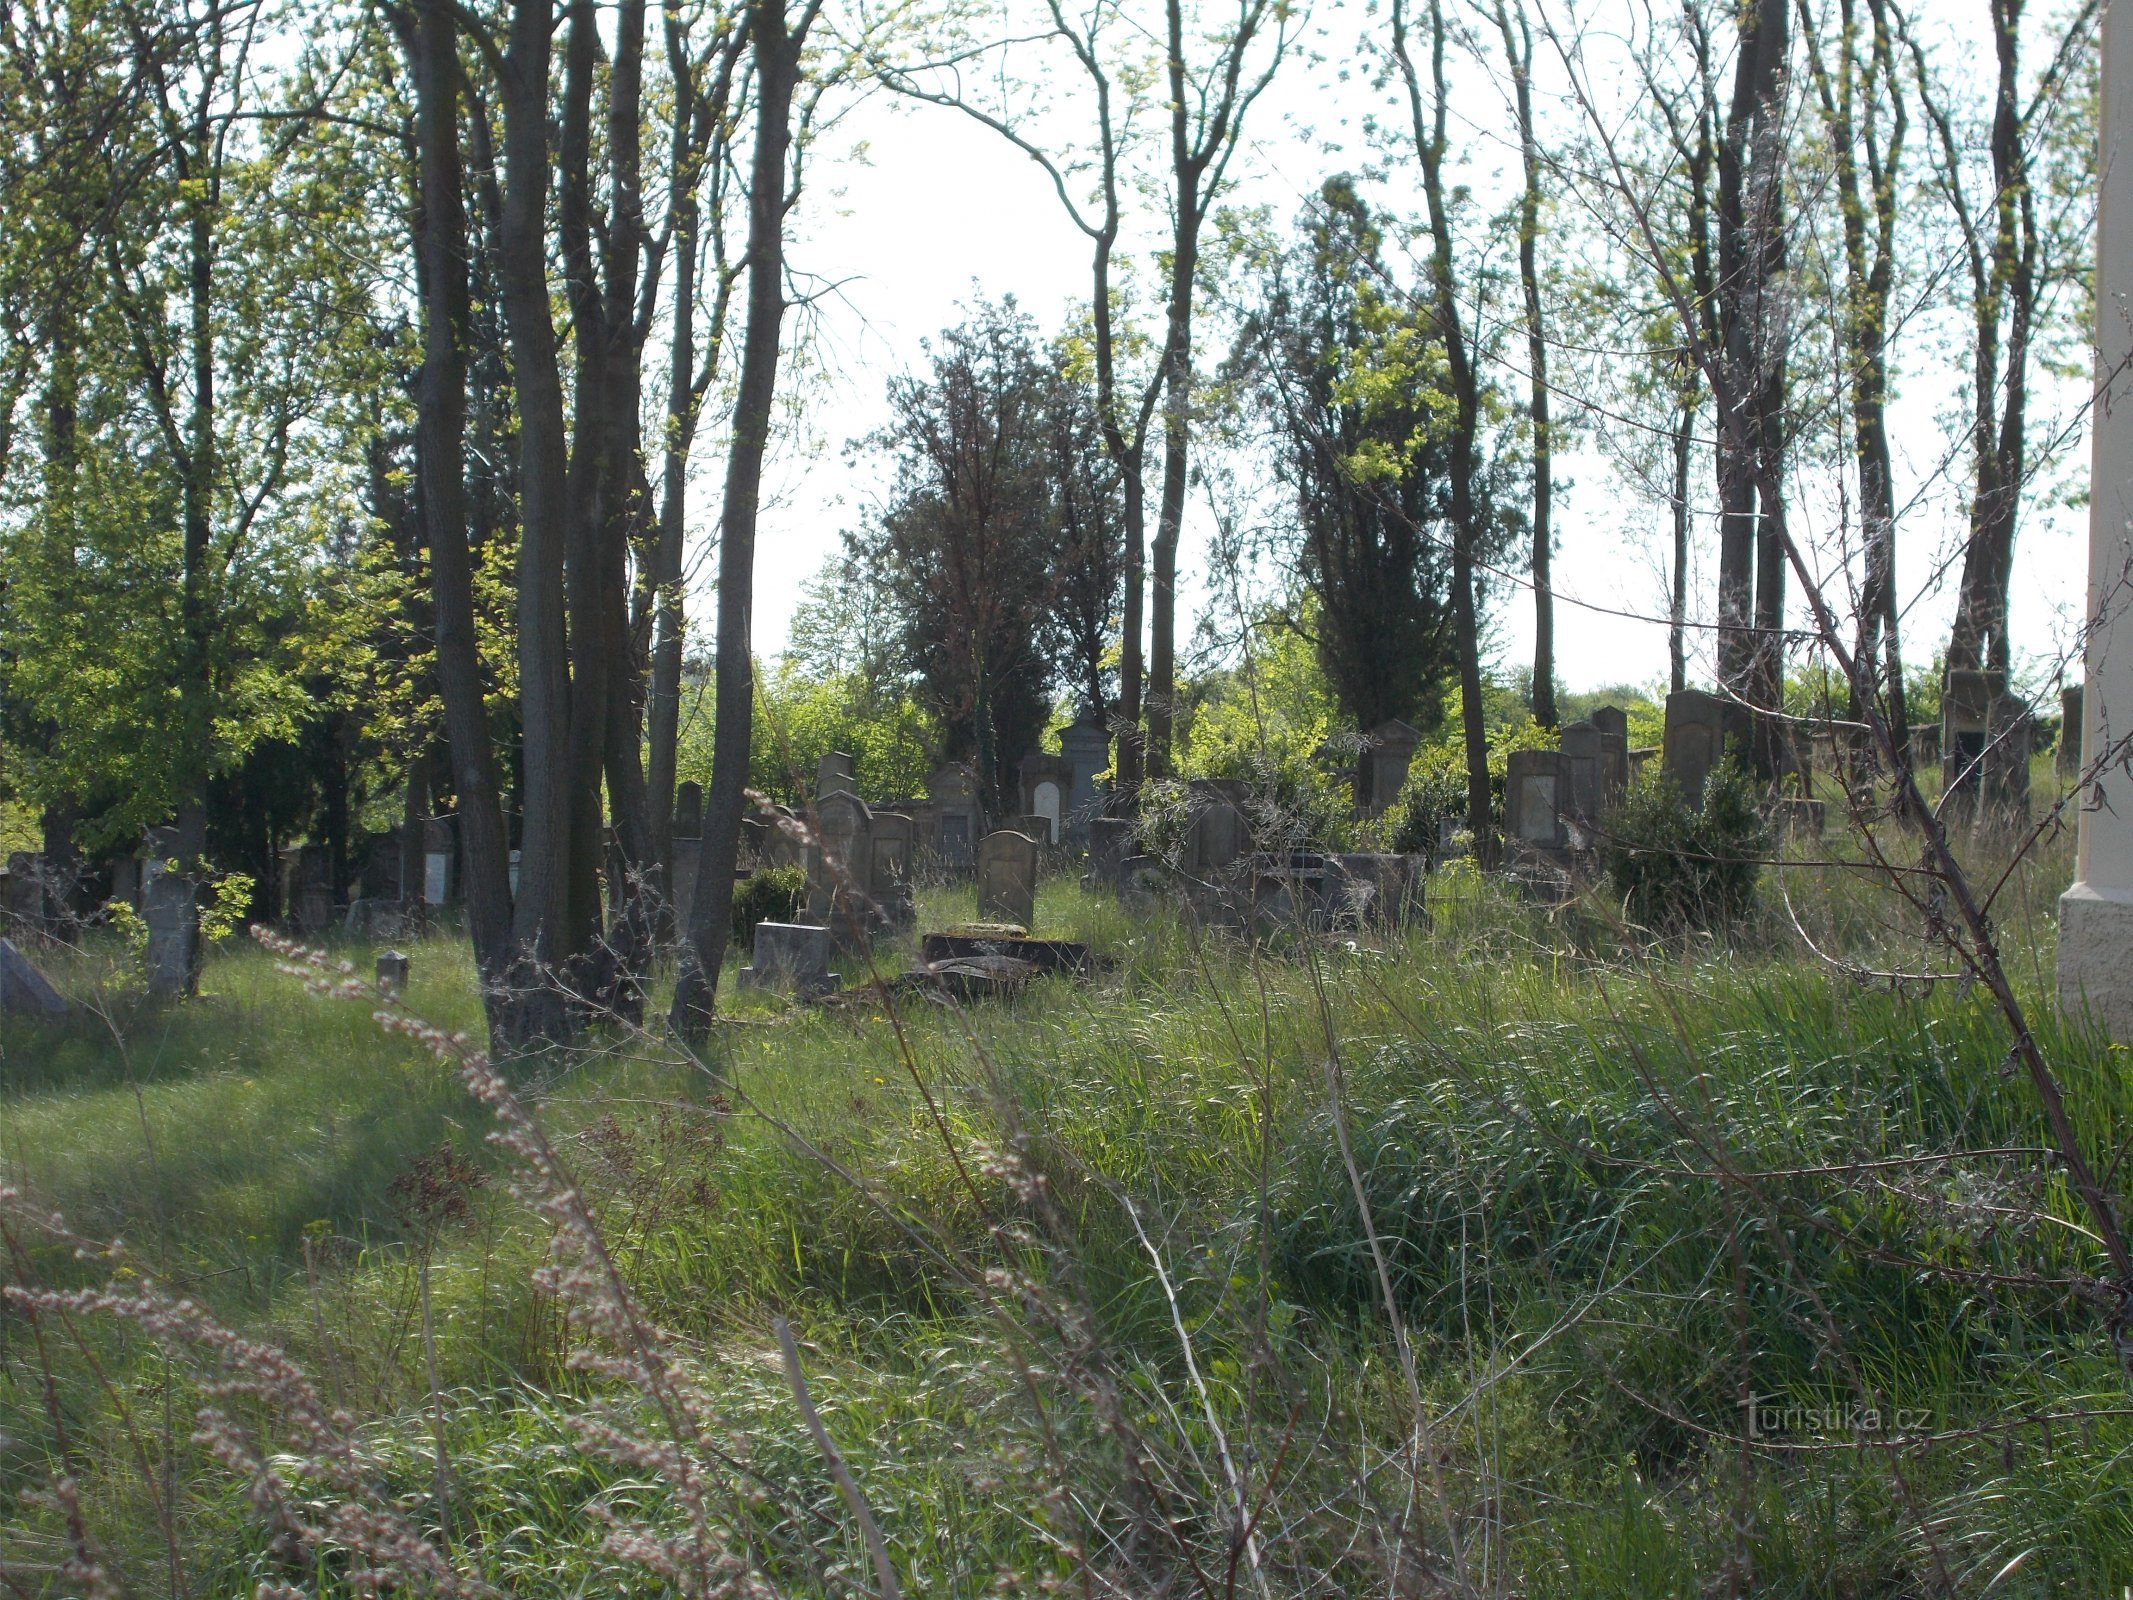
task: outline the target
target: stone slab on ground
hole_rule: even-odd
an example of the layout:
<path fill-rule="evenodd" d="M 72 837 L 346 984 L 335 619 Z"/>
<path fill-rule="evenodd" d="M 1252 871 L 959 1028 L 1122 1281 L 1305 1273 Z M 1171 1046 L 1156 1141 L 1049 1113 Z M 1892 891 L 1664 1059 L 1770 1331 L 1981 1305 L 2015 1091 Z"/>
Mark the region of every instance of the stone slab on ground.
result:
<path fill-rule="evenodd" d="M 1029 938 L 1018 928 L 991 929 L 980 926 L 926 934 L 921 937 L 921 958 L 929 966 L 970 959 L 1002 957 L 1025 963 L 1037 972 L 1086 973 L 1095 963 L 1089 946 L 1075 941 Z"/>
<path fill-rule="evenodd" d="M 55 1021 L 68 1016 L 72 1008 L 44 976 L 10 940 L 0 936 L 0 1011 Z"/>

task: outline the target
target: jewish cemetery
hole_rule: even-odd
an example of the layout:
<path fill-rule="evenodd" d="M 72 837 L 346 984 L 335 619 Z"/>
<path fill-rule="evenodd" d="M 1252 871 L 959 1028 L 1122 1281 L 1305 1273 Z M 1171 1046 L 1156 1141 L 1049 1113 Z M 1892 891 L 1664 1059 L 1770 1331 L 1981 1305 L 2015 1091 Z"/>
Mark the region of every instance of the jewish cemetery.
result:
<path fill-rule="evenodd" d="M 865 8 L 840 0 L 18 0 L 0 19 L 0 1247 L 0 1590 L 30 1600 L 705 1599 L 1637 1600 L 1774 1596 L 2027 1600 L 2133 1596 L 2133 142 L 2133 0 L 1629 0 Z"/>

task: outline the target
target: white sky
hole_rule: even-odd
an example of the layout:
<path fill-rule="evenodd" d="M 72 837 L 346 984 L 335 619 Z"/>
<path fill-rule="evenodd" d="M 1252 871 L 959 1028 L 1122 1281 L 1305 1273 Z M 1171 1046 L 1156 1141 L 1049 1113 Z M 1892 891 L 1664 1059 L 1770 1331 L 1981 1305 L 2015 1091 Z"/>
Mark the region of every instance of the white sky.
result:
<path fill-rule="evenodd" d="M 1048 334 L 1088 295 L 1088 253 L 1041 172 L 997 137 L 951 111 L 874 96 L 850 108 L 819 147 L 790 250 L 794 271 L 836 288 L 813 313 L 815 369 L 797 379 L 804 423 L 775 459 L 758 544 L 756 650 L 766 658 L 783 647 L 802 584 L 839 550 L 838 532 L 862 519 L 883 481 L 879 462 L 851 459 L 846 446 L 882 423 L 886 379 L 923 362 L 922 341 L 958 319 L 971 299 L 1012 294 Z M 1664 681 L 1668 644 L 1664 616 L 1664 509 L 1616 478 L 1598 455 L 1585 448 L 1558 462 L 1557 673 L 1566 689 Z M 1360 11 L 1321 6 L 1310 43 L 1319 59 L 1294 61 L 1254 112 L 1233 200 L 1267 206 L 1284 225 L 1325 176 L 1374 162 L 1359 125 L 1367 114 L 1404 115 L 1343 62 L 1356 61 Z M 1953 482 L 1928 483 L 1947 451 L 1960 374 L 1932 365 L 1923 329 L 1904 350 L 1892 422 L 1905 491 L 1931 488 L 1900 531 L 1908 656 L 1924 662 L 1944 643 L 1960 552 L 1967 457 L 1957 456 Z M 2022 526 L 2012 599 L 2017 655 L 2048 660 L 2071 638 L 2082 590 L 2085 514 L 2062 508 L 2031 511 Z M 1455 80 L 1455 151 L 1470 162 L 1462 176 L 1486 196 L 1512 176 L 1502 92 L 1469 66 Z M 1498 658 L 1505 667 L 1530 660 L 1531 597 L 1515 588 L 1498 604 Z M 1181 645 L 1206 596 L 1194 579 L 1206 566 L 1205 513 L 1188 523 L 1181 558 Z M 1975 42 L 1983 36 L 1985 0 L 1934 1 L 1930 24 Z M 2036 436 L 2077 407 L 2081 387 L 2039 383 Z M 702 532 L 714 525 L 718 449 L 707 437 L 694 511 Z M 1832 525 L 1834 500 L 1801 484 L 1794 522 L 1812 536 Z M 1701 537 L 1693 612 L 1709 615 L 1710 539 Z M 1212 316 L 1203 323 L 1198 356 L 1204 368 L 1220 358 L 1227 335 Z M 1397 207 L 1412 203 L 1412 177 L 1398 171 L 1376 197 Z M 707 632 L 711 613 L 707 560 L 701 561 L 696 615 Z M 1540 44 L 1543 118 L 1568 114 L 1549 105 L 1546 43 Z M 1910 166 L 1923 170 L 1923 143 L 1914 121 Z M 2086 463 L 2085 436 L 2071 440 L 2067 461 Z"/>

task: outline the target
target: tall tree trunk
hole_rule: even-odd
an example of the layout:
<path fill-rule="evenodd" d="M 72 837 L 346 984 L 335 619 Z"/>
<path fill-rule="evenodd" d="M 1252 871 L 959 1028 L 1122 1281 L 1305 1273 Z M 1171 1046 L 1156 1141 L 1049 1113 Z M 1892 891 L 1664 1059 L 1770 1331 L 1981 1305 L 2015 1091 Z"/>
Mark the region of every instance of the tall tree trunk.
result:
<path fill-rule="evenodd" d="M 1690 547 L 1690 519 L 1689 496 L 1694 422 L 1699 409 L 1699 397 L 1692 365 L 1679 402 L 1671 442 L 1673 475 L 1671 497 L 1672 538 L 1669 619 L 1670 693 L 1681 693 L 1687 686 L 1686 630 Z"/>
<path fill-rule="evenodd" d="M 1527 334 L 1533 462 L 1531 573 L 1535 620 L 1531 715 L 1539 725 L 1552 727 L 1558 724 L 1555 690 L 1554 615 L 1552 580 L 1552 436 L 1547 345 L 1537 262 L 1541 189 L 1541 166 L 1534 125 L 1531 90 L 1532 38 L 1522 3 L 1515 16 L 1498 0 L 1495 13 L 1513 79 L 1524 183 L 1519 206 L 1519 265 Z"/>
<path fill-rule="evenodd" d="M 1481 531 L 1474 487 L 1479 427 L 1479 386 L 1460 313 L 1456 289 L 1455 262 L 1443 173 L 1448 107 L 1444 70 L 1446 35 L 1441 0 L 1429 0 L 1432 100 L 1426 114 L 1420 77 L 1409 54 L 1403 0 L 1393 0 L 1393 47 L 1406 85 L 1416 147 L 1421 164 L 1431 232 L 1430 292 L 1443 343 L 1455 405 L 1450 455 L 1454 627 L 1462 701 L 1462 722 L 1468 781 L 1469 825 L 1478 859 L 1492 865 L 1496 854 L 1480 668 L 1476 552 Z"/>
<path fill-rule="evenodd" d="M 571 696 L 565 610 L 565 553 L 569 537 L 568 446 L 559 363 L 546 268 L 545 222 L 550 173 L 549 104 L 552 16 L 549 0 L 513 0 L 507 50 L 500 71 L 504 116 L 504 189 L 498 238 L 498 274 L 511 347 L 519 426 L 518 656 L 522 738 L 521 863 L 513 923 L 512 1043 L 562 1037 L 569 1024 L 559 985 L 568 942 L 571 805 Z"/>
<path fill-rule="evenodd" d="M 455 799 L 461 890 L 493 1040 L 509 1039 L 512 914 L 507 835 L 500 805 L 500 786 L 479 658 L 464 480 L 470 299 L 467 231 L 459 141 L 457 12 L 452 0 L 420 0 L 412 34 L 406 39 L 417 95 L 417 135 L 421 167 L 421 210 L 417 238 L 424 358 L 418 425 L 418 462 L 424 529 L 429 549 L 437 674 Z"/>
<path fill-rule="evenodd" d="M 1789 43 L 1787 6 L 1740 0 L 1736 10 L 1739 43 L 1733 92 L 1718 150 L 1720 263 L 1716 287 L 1721 369 L 1726 375 L 1718 401 L 1717 472 L 1721 524 L 1719 587 L 1719 679 L 1722 688 L 1757 715 L 1776 712 L 1781 684 L 1784 581 L 1781 489 L 1784 316 L 1775 288 L 1785 260 L 1782 220 L 1783 122 Z M 1759 733 L 1752 744 L 1758 770 L 1770 774 L 1775 734 Z"/>
<path fill-rule="evenodd" d="M 749 0 L 751 50 L 755 65 L 756 112 L 750 181 L 747 263 L 747 319 L 729 448 L 721 518 L 712 783 L 707 798 L 697 880 L 670 1019 L 677 1034 L 694 1043 L 707 1037 L 731 926 L 731 903 L 751 753 L 754 676 L 751 632 L 755 542 L 763 466 L 775 400 L 784 310 L 784 221 L 790 198 L 786 180 L 802 48 L 817 13 L 815 0 L 792 28 L 781 0 Z"/>
<path fill-rule="evenodd" d="M 1885 711 L 1897 749 L 1907 745 L 1895 576 L 1895 517 L 1892 458 L 1886 424 L 1888 307 L 1892 281 L 1898 176 L 1908 118 L 1896 68 L 1886 0 L 1866 0 L 1872 31 L 1866 59 L 1861 63 L 1855 0 L 1840 0 L 1835 73 L 1828 69 L 1808 5 L 1801 0 L 1802 32 L 1835 162 L 1846 272 L 1842 341 L 1852 419 L 1853 457 L 1859 482 L 1863 577 L 1854 647 L 1861 662 L 1882 681 Z M 1877 100 L 1878 92 L 1887 93 L 1889 122 L 1884 137 Z M 1864 711 L 1855 686 L 1850 696 L 1849 719 L 1859 721 Z"/>

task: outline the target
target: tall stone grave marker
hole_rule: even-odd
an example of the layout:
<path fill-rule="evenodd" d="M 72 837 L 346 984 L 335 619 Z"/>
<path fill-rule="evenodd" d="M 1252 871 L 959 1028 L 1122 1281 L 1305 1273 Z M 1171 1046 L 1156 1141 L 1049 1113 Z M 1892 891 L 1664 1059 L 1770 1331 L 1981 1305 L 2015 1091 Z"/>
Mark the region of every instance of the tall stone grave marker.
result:
<path fill-rule="evenodd" d="M 1724 763 L 1729 724 L 1734 721 L 1727 702 L 1712 694 L 1695 690 L 1681 690 L 1667 696 L 1661 771 L 1674 780 L 1690 807 L 1700 807 L 1707 776 Z"/>
<path fill-rule="evenodd" d="M 1520 750 L 1509 755 L 1506 782 L 1506 835 L 1514 850 L 1554 853 L 1568 849 L 1571 842 L 1565 814 L 1573 799 L 1574 779 L 1571 761 L 1562 751 Z"/>
<path fill-rule="evenodd" d="M 671 833 L 674 838 L 700 838 L 702 830 L 703 790 L 700 784 L 687 780 L 676 787 Z"/>
<path fill-rule="evenodd" d="M 1387 719 L 1366 732 L 1356 771 L 1355 802 L 1358 813 L 1365 817 L 1377 817 L 1393 805 L 1404 787 L 1421 737 L 1418 730 L 1398 719 Z"/>
<path fill-rule="evenodd" d="M 1089 838 L 1089 825 L 1102 809 L 1102 797 L 1096 786 L 1097 776 L 1108 768 L 1110 760 L 1110 734 L 1092 714 L 1087 713 L 1060 733 L 1061 754 L 1070 773 L 1064 841 L 1078 845 Z"/>
<path fill-rule="evenodd" d="M 839 792 L 856 793 L 855 760 L 853 756 L 844 752 L 829 751 L 819 758 L 815 794 L 818 799 Z"/>
<path fill-rule="evenodd" d="M 1123 862 L 1134 853 L 1135 824 L 1128 818 L 1094 817 L 1088 820 L 1087 831 L 1089 849 L 1088 882 L 1093 887 L 1106 887 L 1116 890 L 1123 885 Z"/>
<path fill-rule="evenodd" d="M 1602 733 L 1590 720 L 1565 724 L 1560 730 L 1560 751 L 1569 770 L 1568 812 L 1590 828 L 1596 828 L 1604 818 L 1608 805 Z"/>
<path fill-rule="evenodd" d="M 194 912 L 194 887 L 189 872 L 169 869 L 178 851 L 177 829 L 171 828 L 150 829 L 143 871 L 143 913 L 147 926 L 146 974 L 149 992 L 155 996 L 174 997 L 190 993 L 196 983 L 198 966 L 198 930 Z"/>
<path fill-rule="evenodd" d="M 956 872 L 967 871 L 973 864 L 976 844 L 981 832 L 981 809 L 977 801 L 975 780 L 967 767 L 953 762 L 934 771 L 927 779 L 927 792 L 935 812 L 935 851 L 942 865 Z"/>
<path fill-rule="evenodd" d="M 865 893 L 872 852 L 872 815 L 863 801 L 849 791 L 838 791 L 819 797 L 815 805 L 815 826 L 819 842 L 807 851 L 809 921 L 829 927 L 845 904 L 847 886 Z"/>
<path fill-rule="evenodd" d="M 978 877 L 978 917 L 980 921 L 1013 924 L 1027 928 L 1033 925 L 1039 852 L 1037 842 L 1025 834 L 1004 830 L 988 834 L 979 844 L 977 861 Z"/>
<path fill-rule="evenodd" d="M 1631 777 L 1627 713 L 1619 707 L 1603 706 L 1593 711 L 1590 720 L 1600 734 L 1601 750 L 1603 801 L 1609 808 L 1626 791 Z"/>

